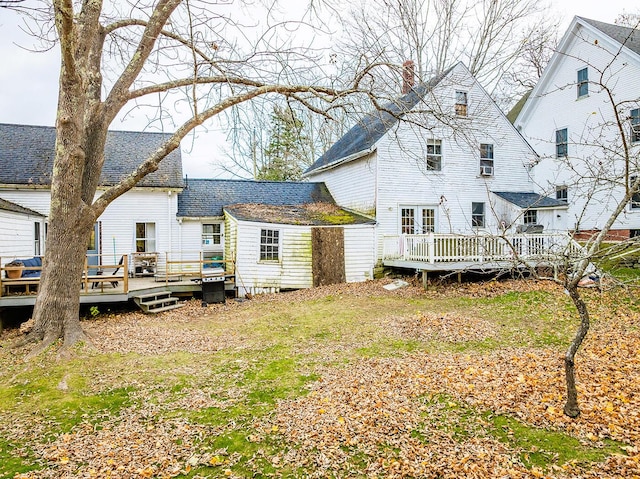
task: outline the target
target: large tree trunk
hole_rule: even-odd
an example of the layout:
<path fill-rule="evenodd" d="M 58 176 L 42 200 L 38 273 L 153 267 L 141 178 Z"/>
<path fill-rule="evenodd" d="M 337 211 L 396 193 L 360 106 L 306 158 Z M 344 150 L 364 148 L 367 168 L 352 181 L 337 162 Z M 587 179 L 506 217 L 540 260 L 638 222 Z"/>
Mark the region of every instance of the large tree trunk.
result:
<path fill-rule="evenodd" d="M 580 413 L 575 378 L 575 358 L 576 354 L 588 332 L 590 325 L 590 320 L 588 310 L 586 305 L 579 293 L 577 287 L 572 285 L 568 290 L 570 296 L 577 309 L 580 320 L 580 325 L 573 340 L 566 353 L 565 358 L 565 376 L 567 392 L 567 400 L 564 409 L 564 413 L 568 416 L 573 418 L 578 417 Z"/>

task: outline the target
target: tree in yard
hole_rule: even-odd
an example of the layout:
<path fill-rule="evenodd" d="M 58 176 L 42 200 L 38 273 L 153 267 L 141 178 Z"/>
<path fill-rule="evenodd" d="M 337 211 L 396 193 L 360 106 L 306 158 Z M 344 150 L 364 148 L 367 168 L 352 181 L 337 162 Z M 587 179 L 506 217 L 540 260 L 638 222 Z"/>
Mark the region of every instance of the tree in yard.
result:
<path fill-rule="evenodd" d="M 342 42 L 339 56 L 346 63 L 357 64 L 354 58 L 373 58 L 390 64 L 401 65 L 406 59 L 414 62 L 416 76 L 424 80 L 460 61 L 466 64 L 473 75 L 490 91 L 501 85 L 500 91 L 506 91 L 502 84 L 513 72 L 521 70 L 520 60 L 534 46 L 544 48 L 547 42 L 552 40 L 556 25 L 546 17 L 546 3 L 533 0 L 484 0 L 480 1 L 456 0 L 376 0 L 356 3 L 334 0 L 334 5 L 339 6 L 346 36 Z M 386 79 L 376 78 L 377 86 L 387 90 L 390 84 L 397 85 L 392 91 L 398 91 L 397 82 L 402 72 L 396 71 Z M 510 91 L 512 98 L 520 96 L 523 90 Z M 537 24 L 535 30 L 530 27 L 531 23 Z M 342 14 L 344 10 L 350 11 L 348 15 Z"/>
<path fill-rule="evenodd" d="M 289 43 L 289 35 L 282 34 L 281 27 L 291 28 L 291 23 L 278 22 L 271 14 L 277 10 L 268 8 L 255 15 L 263 16 L 264 31 L 257 31 L 259 23 L 251 29 L 253 5 L 175 0 L 160 0 L 153 4 L 92 1 L 77 3 L 70 0 L 53 0 L 52 4 L 27 13 L 40 22 L 42 32 L 53 31 L 61 54 L 55 154 L 52 176 L 47 251 L 44 259 L 39 292 L 34 310 L 34 328 L 28 339 L 40 342 L 34 354 L 62 337 L 65 347 L 86 339 L 79 321 L 79 292 L 86 246 L 94 223 L 111 202 L 134 187 L 142 178 L 156 170 L 164 157 L 179 146 L 182 139 L 196 127 L 234 106 L 262 97 L 285 97 L 322 114 L 319 104 L 330 104 L 336 97 L 356 91 L 358 86 L 336 89 L 312 74 L 315 59 L 308 48 L 297 48 Z M 157 98 L 178 104 L 183 116 L 174 132 L 150 157 L 142 159 L 134 171 L 96 197 L 97 186 L 105 160 L 105 144 L 108 128 L 117 116 L 131 108 L 152 102 Z M 163 115 L 166 107 L 161 104 L 155 111 L 156 120 Z M 51 20 L 56 28 L 48 30 Z"/>
<path fill-rule="evenodd" d="M 268 142 L 263 153 L 264 161 L 257 173 L 256 179 L 279 181 L 286 181 L 299 180 L 304 169 L 310 162 L 304 151 L 307 145 L 307 139 L 303 134 L 303 125 L 292 109 L 274 106 L 272 114 Z"/>
<path fill-rule="evenodd" d="M 551 71 L 562 72 L 563 65 L 571 74 L 573 83 L 543 82 L 533 91 L 529 109 L 523 112 L 516 122 L 516 126 L 522 126 L 529 141 L 537 144 L 540 151 L 547 151 L 536 168 L 540 174 L 537 180 L 542 189 L 553 193 L 560 184 L 569 194 L 569 213 L 575 222 L 576 238 L 584 241 L 582 253 L 563 251 L 554 261 L 561 266 L 560 274 L 542 277 L 531 264 L 528 269 L 539 278 L 555 281 L 564 287 L 578 313 L 579 325 L 564 358 L 565 379 L 568 397 L 563 410 L 569 417 L 577 417 L 580 413 L 575 374 L 576 356 L 590 328 L 590 312 L 580 288 L 586 273 L 621 254 L 625 245 L 620 243 L 613 248 L 605 247 L 612 233 L 634 227 L 632 212 L 640 193 L 640 158 L 636 144 L 640 139 L 640 101 L 635 92 L 626 88 L 627 78 L 635 78 L 639 67 L 637 60 L 629 60 L 638 48 L 631 43 L 638 32 L 638 22 L 631 28 L 619 28 L 613 34 L 617 43 L 604 40 L 591 32 L 589 23 L 582 24 L 565 37 L 564 45 L 555 55 Z M 562 108 L 557 108 L 564 98 L 576 105 L 565 113 L 581 121 L 565 128 Z M 560 125 L 554 137 L 550 139 L 548 113 L 552 108 L 559 117 L 553 120 Z M 529 127 L 526 118 L 533 109 L 544 118 L 543 122 L 531 122 Z M 576 95 L 588 101 L 581 105 L 575 101 Z M 585 72 L 576 82 L 575 71 Z M 604 28 L 596 23 L 595 28 Z"/>

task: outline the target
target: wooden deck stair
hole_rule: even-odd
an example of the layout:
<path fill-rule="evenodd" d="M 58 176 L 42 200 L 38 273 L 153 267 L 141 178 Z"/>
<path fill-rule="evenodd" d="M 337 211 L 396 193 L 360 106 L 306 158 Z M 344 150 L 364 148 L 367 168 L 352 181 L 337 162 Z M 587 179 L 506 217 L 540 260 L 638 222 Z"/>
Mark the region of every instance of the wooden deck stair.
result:
<path fill-rule="evenodd" d="M 154 314 L 182 307 L 183 303 L 178 303 L 179 299 L 171 296 L 171 291 L 161 291 L 159 292 L 151 293 L 135 296 L 133 298 L 134 302 L 142 309 L 142 311 L 148 314 Z"/>

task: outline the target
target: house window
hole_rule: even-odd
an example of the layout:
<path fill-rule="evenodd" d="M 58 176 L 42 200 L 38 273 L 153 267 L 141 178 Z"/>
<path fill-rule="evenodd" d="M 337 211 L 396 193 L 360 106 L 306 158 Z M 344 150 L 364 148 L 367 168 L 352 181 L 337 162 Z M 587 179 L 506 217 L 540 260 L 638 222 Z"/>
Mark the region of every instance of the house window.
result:
<path fill-rule="evenodd" d="M 588 68 L 585 67 L 577 72 L 577 97 L 580 98 L 588 95 Z"/>
<path fill-rule="evenodd" d="M 631 209 L 640 209 L 640 192 L 635 191 L 632 195 L 630 206 Z M 630 186 L 634 184 L 635 183 L 637 178 L 636 176 L 632 176 L 631 178 L 630 176 Z"/>
<path fill-rule="evenodd" d="M 485 203 L 481 202 L 472 202 L 472 227 L 485 227 Z"/>
<path fill-rule="evenodd" d="M 442 149 L 441 140 L 427 140 L 427 170 L 440 171 L 442 166 Z"/>
<path fill-rule="evenodd" d="M 214 223 L 212 224 L 202 224 L 202 246 L 206 248 L 212 246 L 221 244 L 221 223 Z"/>
<path fill-rule="evenodd" d="M 630 113 L 630 122 L 631 130 L 630 135 L 631 141 L 635 143 L 640 141 L 640 109 L 632 109 Z"/>
<path fill-rule="evenodd" d="M 415 220 L 415 212 L 414 208 L 401 208 L 401 234 L 414 234 Z"/>
<path fill-rule="evenodd" d="M 559 158 L 568 157 L 568 133 L 567 128 L 556 130 L 555 137 L 556 135 L 556 157 Z"/>
<path fill-rule="evenodd" d="M 532 225 L 537 224 L 537 210 L 527 210 L 524 212 L 523 219 L 523 223 L 526 225 Z"/>
<path fill-rule="evenodd" d="M 461 116 L 467 116 L 467 112 L 468 102 L 467 92 L 463 91 L 456 91 L 455 95 L 456 95 L 455 111 L 456 115 Z"/>
<path fill-rule="evenodd" d="M 260 261 L 279 261 L 279 230 L 262 229 L 260 239 Z"/>
<path fill-rule="evenodd" d="M 568 203 L 568 187 L 563 185 L 561 186 L 556 186 L 556 199 L 565 203 Z"/>
<path fill-rule="evenodd" d="M 41 254 L 41 242 L 40 223 L 38 222 L 34 222 L 34 256 L 40 256 Z"/>
<path fill-rule="evenodd" d="M 492 176 L 494 173 L 494 153 L 493 144 L 480 144 L 480 176 Z"/>
<path fill-rule="evenodd" d="M 401 208 L 400 228 L 401 234 L 426 234 L 435 232 L 436 228 L 436 210 L 434 207 L 416 206 L 405 206 Z"/>
<path fill-rule="evenodd" d="M 155 223 L 136 223 L 135 229 L 136 235 L 135 242 L 136 252 L 156 252 L 156 227 Z"/>

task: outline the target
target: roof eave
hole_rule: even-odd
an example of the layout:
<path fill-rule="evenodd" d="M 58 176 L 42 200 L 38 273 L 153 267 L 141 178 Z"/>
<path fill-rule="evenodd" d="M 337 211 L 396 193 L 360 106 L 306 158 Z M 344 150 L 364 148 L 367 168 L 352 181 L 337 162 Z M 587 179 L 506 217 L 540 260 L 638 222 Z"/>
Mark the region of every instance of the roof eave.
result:
<path fill-rule="evenodd" d="M 302 177 L 306 178 L 315 174 L 317 174 L 336 167 L 342 164 L 350 162 L 359 159 L 372 153 L 377 149 L 377 144 L 369 148 L 339 159 L 325 165 L 320 166 L 310 171 L 303 173 Z"/>

